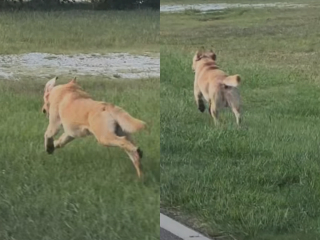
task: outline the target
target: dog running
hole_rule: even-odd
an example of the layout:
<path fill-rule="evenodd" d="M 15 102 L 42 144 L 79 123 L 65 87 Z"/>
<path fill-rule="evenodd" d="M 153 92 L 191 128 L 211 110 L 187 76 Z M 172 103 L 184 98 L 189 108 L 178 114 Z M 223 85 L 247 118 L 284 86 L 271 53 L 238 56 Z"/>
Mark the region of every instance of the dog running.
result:
<path fill-rule="evenodd" d="M 204 113 L 205 109 L 204 99 L 208 102 L 209 106 L 209 112 L 213 118 L 216 125 L 218 124 L 218 111 L 223 108 L 227 107 L 231 108 L 235 116 L 237 125 L 240 125 L 240 95 L 237 87 L 240 83 L 241 79 L 239 75 L 233 75 L 229 76 L 221 70 L 219 68 L 216 63 L 216 54 L 211 50 L 209 51 L 197 51 L 193 58 L 192 69 L 195 73 L 194 86 L 194 95 L 197 106 L 200 111 Z"/>
<path fill-rule="evenodd" d="M 61 85 L 55 86 L 57 78 L 56 77 L 47 82 L 44 91 L 44 104 L 41 111 L 49 117 L 49 124 L 45 133 L 44 138 L 45 148 L 48 153 L 52 154 L 56 148 L 61 148 L 76 138 L 84 137 L 88 135 L 94 135 L 98 142 L 105 146 L 113 146 L 122 148 L 130 158 L 136 170 L 138 177 L 141 178 L 140 160 L 142 157 L 142 152 L 140 148 L 136 147 L 131 139 L 130 134 L 136 132 L 145 128 L 146 123 L 135 118 L 121 108 L 109 103 L 94 101 L 87 93 L 86 94 L 76 82 L 76 78 L 72 79 L 69 83 Z M 54 140 L 54 136 L 56 136 L 62 124 L 64 132 L 58 140 Z"/>

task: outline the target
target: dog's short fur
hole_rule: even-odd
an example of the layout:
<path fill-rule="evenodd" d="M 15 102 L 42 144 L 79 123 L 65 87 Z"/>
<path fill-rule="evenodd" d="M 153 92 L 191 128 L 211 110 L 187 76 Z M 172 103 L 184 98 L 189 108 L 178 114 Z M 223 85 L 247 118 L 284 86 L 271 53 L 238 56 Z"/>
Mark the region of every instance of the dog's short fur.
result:
<path fill-rule="evenodd" d="M 235 75 L 229 76 L 221 70 L 220 70 L 216 64 L 216 54 L 212 51 L 199 51 L 194 55 L 193 60 L 192 68 L 195 72 L 194 89 L 194 94 L 195 100 L 199 110 L 204 113 L 205 107 L 203 97 L 209 104 L 209 111 L 212 117 L 214 118 L 215 124 L 218 124 L 218 112 L 220 108 L 226 107 L 230 107 L 235 115 L 237 124 L 240 125 L 240 95 L 238 90 L 238 86 L 241 80 L 239 75 Z"/>
<path fill-rule="evenodd" d="M 145 128 L 145 123 L 131 116 L 122 109 L 109 103 L 94 101 L 88 94 L 81 90 L 75 79 L 66 84 L 55 86 L 57 77 L 50 80 L 45 86 L 44 99 L 44 104 L 42 110 L 49 118 L 49 124 L 44 136 L 45 140 L 45 149 L 51 155 L 56 148 L 61 148 L 76 138 L 82 137 L 93 134 L 98 142 L 105 146 L 115 146 L 124 149 L 133 163 L 139 177 L 141 176 L 140 164 L 140 160 L 142 156 L 142 151 L 134 145 L 130 137 L 130 134 Z M 64 132 L 59 139 L 54 141 L 53 137 L 57 134 L 61 125 L 63 126 Z"/>

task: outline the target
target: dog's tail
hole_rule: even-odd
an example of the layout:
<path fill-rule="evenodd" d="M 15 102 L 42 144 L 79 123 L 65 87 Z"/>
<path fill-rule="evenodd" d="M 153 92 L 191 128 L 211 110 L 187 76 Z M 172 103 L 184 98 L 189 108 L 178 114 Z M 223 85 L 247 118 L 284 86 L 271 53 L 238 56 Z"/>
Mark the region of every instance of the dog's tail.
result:
<path fill-rule="evenodd" d="M 237 87 L 240 83 L 241 79 L 239 75 L 231 75 L 233 76 L 229 76 L 224 79 L 222 83 L 227 86 L 232 87 Z"/>
<path fill-rule="evenodd" d="M 143 129 L 144 128 L 145 128 L 146 123 L 140 120 L 133 117 L 128 113 L 121 108 L 116 106 L 114 106 L 114 107 L 111 111 L 111 113 L 113 117 L 123 130 L 124 131 L 128 133 L 133 133 Z"/>

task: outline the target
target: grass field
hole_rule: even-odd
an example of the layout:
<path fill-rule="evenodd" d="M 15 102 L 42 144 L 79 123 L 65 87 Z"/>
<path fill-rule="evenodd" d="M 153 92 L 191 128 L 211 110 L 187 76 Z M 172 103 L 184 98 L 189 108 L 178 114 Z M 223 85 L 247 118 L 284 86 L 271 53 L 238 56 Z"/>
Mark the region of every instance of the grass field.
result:
<path fill-rule="evenodd" d="M 191 10 L 180 14 L 161 14 L 161 121 L 160 136 L 161 142 L 161 206 L 167 212 L 178 216 L 178 218 L 212 236 L 224 236 L 220 239 L 257 240 L 320 240 L 320 187 L 319 136 L 320 49 L 319 34 L 320 28 L 319 7 L 296 9 L 237 9 L 220 12 L 203 14 Z M 191 68 L 193 54 L 201 45 L 216 51 L 219 66 L 230 74 L 240 74 L 243 80 L 240 88 L 243 105 L 243 126 L 237 130 L 234 117 L 229 109 L 220 115 L 221 127 L 215 127 L 207 111 L 202 114 L 198 111 L 193 98 L 193 83 L 194 75 Z"/>
<path fill-rule="evenodd" d="M 111 80 L 104 76 L 77 76 L 78 82 L 94 99 L 113 103 L 125 109 L 131 114 L 147 123 L 148 129 L 132 136 L 144 152 L 142 162 L 144 173 L 144 179 L 139 181 L 131 161 L 122 150 L 115 148 L 106 148 L 99 145 L 93 137 L 78 139 L 51 155 L 45 153 L 43 136 L 49 120 L 41 112 L 44 85 L 48 79 L 37 77 L 37 71 L 32 74 L 21 76 L 19 80 L 0 80 L 0 233 L 0 240 L 125 240 L 159 240 L 159 209 L 160 199 L 159 195 L 160 173 L 159 169 L 160 153 L 160 127 L 159 78 L 129 80 L 121 79 Z M 159 13 L 148 11 L 115 12 L 85 11 L 60 11 L 55 12 L 20 12 L 14 13 L 0 12 L 0 54 L 39 52 L 62 54 L 118 52 L 143 53 L 147 51 L 155 53 L 159 52 Z M 74 76 L 59 75 L 58 83 L 65 83 Z"/>
<path fill-rule="evenodd" d="M 67 53 L 88 53 L 97 52 L 101 53 L 118 51 L 123 52 L 137 53 L 146 52 L 159 52 L 159 12 L 146 10 L 139 11 L 79 11 L 31 12 L 19 12 L 15 13 L 7 12 L 1 12 L 0 17 L 0 41 L 1 43 L 0 54 L 6 54 L 32 52 L 42 52 L 66 54 Z"/>
<path fill-rule="evenodd" d="M 0 177 L 0 239 L 30 240 L 45 239 L 60 240 L 81 239 L 115 239 L 155 240 L 159 238 L 159 120 L 159 79 L 152 79 L 129 81 L 106 81 L 102 78 L 88 77 L 80 77 L 79 84 L 96 99 L 111 102 L 121 106 L 134 116 L 146 121 L 150 127 L 150 131 L 141 132 L 134 136 L 138 144 L 144 151 L 143 165 L 145 173 L 144 181 L 138 180 L 133 166 L 130 160 L 122 150 L 114 148 L 105 148 L 99 145 L 93 137 L 75 140 L 63 149 L 58 149 L 53 155 L 49 155 L 44 151 L 43 137 L 48 121 L 41 111 L 44 81 L 37 81 L 33 79 L 24 79 L 18 82 L 0 81 L 0 100 L 1 104 L 0 119 L 0 164 L 1 168 Z M 63 83 L 69 79 L 63 79 Z"/>

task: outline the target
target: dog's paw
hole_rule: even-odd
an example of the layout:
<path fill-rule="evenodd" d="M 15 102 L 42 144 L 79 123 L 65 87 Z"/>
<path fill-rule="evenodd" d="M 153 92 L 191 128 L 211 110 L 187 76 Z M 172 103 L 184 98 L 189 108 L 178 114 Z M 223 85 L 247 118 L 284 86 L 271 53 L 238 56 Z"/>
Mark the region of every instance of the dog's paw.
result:
<path fill-rule="evenodd" d="M 54 143 L 53 139 L 48 139 L 47 145 L 46 146 L 46 150 L 48 154 L 52 154 L 54 151 L 55 150 Z"/>
<path fill-rule="evenodd" d="M 204 112 L 205 110 L 205 105 L 203 104 L 199 104 L 198 108 L 200 112 Z"/>
<path fill-rule="evenodd" d="M 144 157 L 143 156 L 143 151 L 139 148 L 138 147 L 137 152 L 140 158 Z"/>
<path fill-rule="evenodd" d="M 55 149 L 53 145 L 49 146 L 48 145 L 46 150 L 48 154 L 53 154 L 53 153 Z"/>

